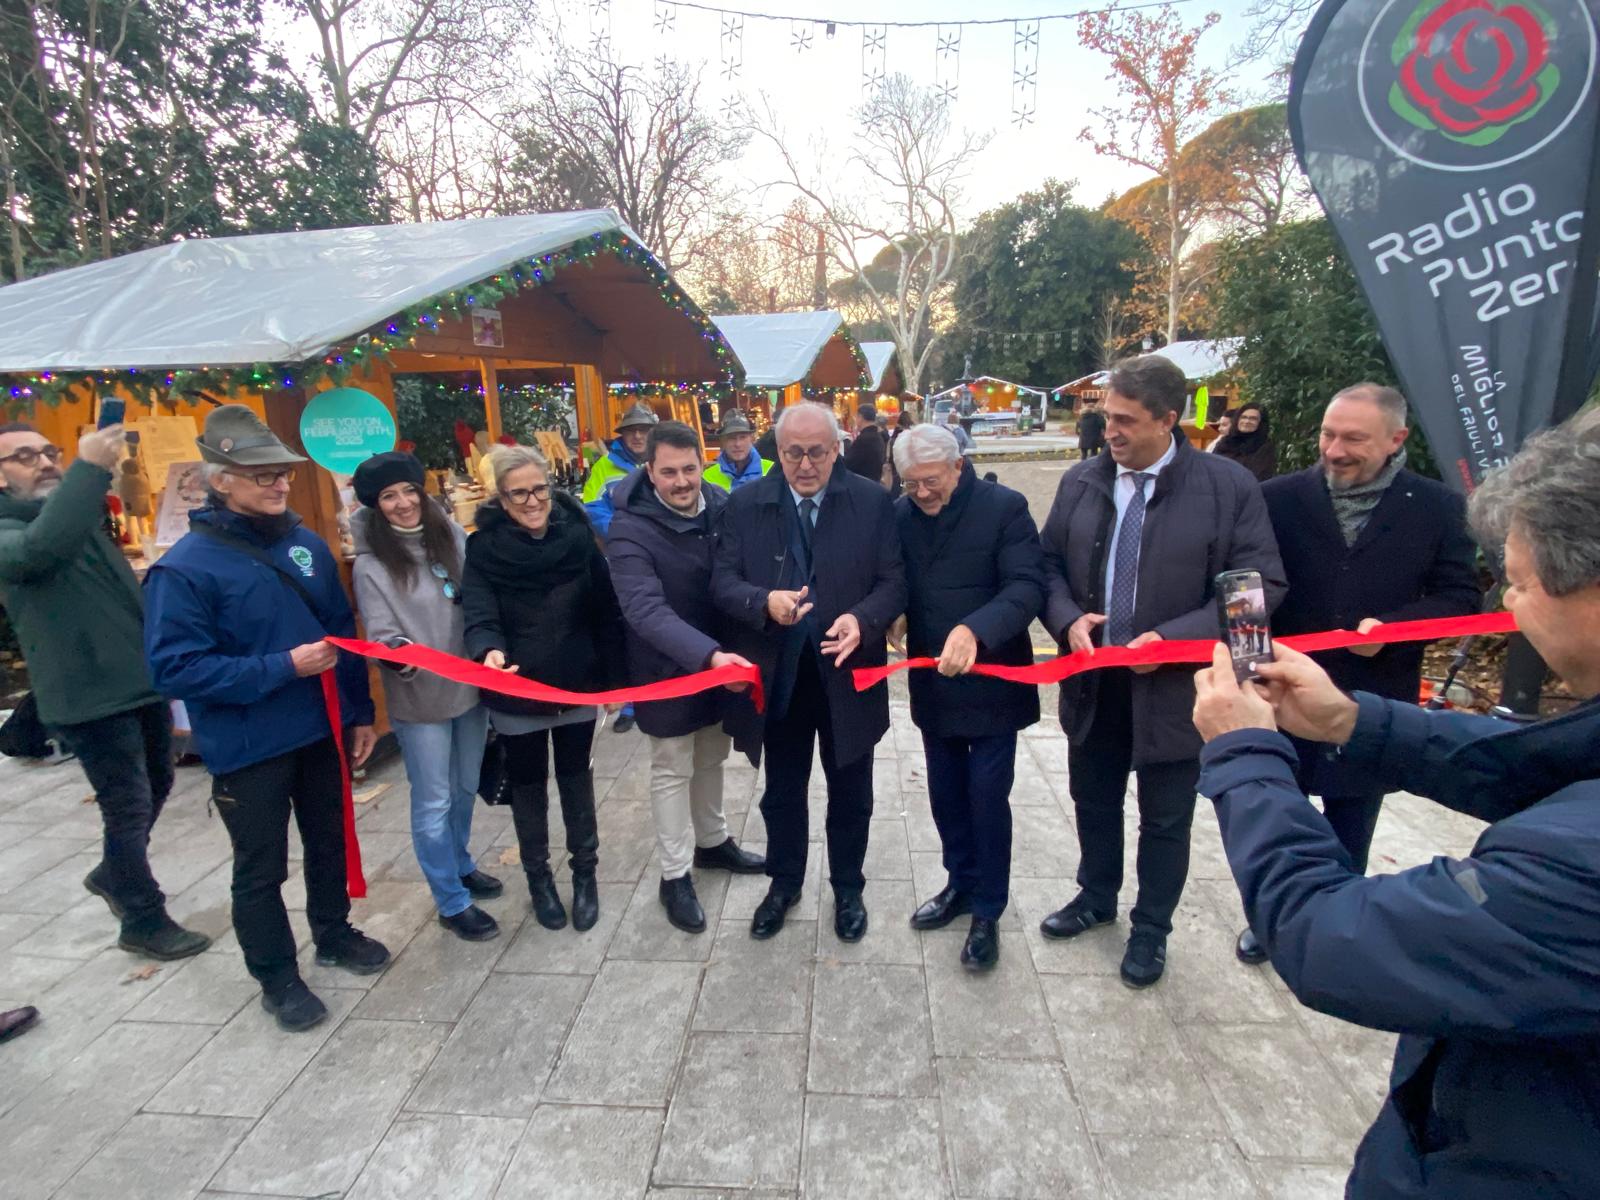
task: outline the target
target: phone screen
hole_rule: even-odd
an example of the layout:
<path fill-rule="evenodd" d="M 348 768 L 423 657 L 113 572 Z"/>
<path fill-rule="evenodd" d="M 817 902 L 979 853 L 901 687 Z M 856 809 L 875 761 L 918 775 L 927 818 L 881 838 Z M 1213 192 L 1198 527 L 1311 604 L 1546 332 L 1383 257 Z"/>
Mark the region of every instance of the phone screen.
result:
<path fill-rule="evenodd" d="M 1215 586 L 1222 637 L 1229 647 L 1236 678 L 1241 681 L 1251 677 L 1252 663 L 1271 662 L 1273 658 L 1269 619 L 1263 581 L 1259 572 L 1251 570 L 1223 572 L 1216 577 Z"/>
<path fill-rule="evenodd" d="M 125 401 L 117 397 L 110 397 L 101 400 L 99 408 L 99 415 L 97 428 L 102 429 L 122 423 L 125 415 Z"/>

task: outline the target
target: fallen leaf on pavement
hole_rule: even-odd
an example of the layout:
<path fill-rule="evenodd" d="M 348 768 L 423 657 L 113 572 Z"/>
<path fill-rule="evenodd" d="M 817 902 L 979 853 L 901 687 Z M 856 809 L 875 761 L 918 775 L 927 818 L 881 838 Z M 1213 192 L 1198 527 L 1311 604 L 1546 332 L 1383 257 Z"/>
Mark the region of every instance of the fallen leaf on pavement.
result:
<path fill-rule="evenodd" d="M 498 857 L 498 864 L 504 866 L 514 866 L 520 864 L 520 846 L 513 845 L 504 849 Z"/>
<path fill-rule="evenodd" d="M 161 971 L 162 967 L 158 964 L 151 963 L 140 967 L 132 971 L 121 980 L 122 985 L 131 982 L 148 980 Z"/>

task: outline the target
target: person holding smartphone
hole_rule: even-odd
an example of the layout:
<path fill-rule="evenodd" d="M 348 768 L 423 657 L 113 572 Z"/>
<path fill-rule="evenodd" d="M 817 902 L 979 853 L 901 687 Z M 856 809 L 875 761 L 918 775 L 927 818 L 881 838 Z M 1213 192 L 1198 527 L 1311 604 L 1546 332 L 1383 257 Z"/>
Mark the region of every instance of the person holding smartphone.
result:
<path fill-rule="evenodd" d="M 1600 660 L 1600 422 L 1592 415 L 1536 437 L 1506 466 L 1487 476 L 1469 503 L 1472 525 L 1491 554 L 1504 549 L 1505 603 L 1523 633 L 1577 700 L 1561 714 L 1521 726 L 1469 713 L 1424 711 L 1414 701 L 1343 690 L 1326 669 L 1279 644 L 1275 662 L 1257 667 L 1265 686 L 1238 683 L 1221 647 L 1211 668 L 1199 674 L 1191 719 L 1205 740 L 1200 790 L 1214 801 L 1222 840 L 1248 919 L 1285 984 L 1308 1007 L 1363 1027 L 1399 1033 L 1386 1101 L 1356 1152 L 1345 1194 L 1363 1200 L 1499 1200 L 1510 1197 L 1600 1196 L 1598 1048 L 1600 1039 Z M 1359 870 L 1333 823 L 1309 803 L 1296 780 L 1296 745 L 1284 734 L 1333 747 L 1386 790 L 1405 790 L 1487 823 L 1469 852 L 1370 877 Z"/>
<path fill-rule="evenodd" d="M 144 603 L 136 577 L 107 530 L 106 496 L 114 470 L 126 452 L 123 427 L 114 422 L 80 439 L 76 461 L 62 470 L 63 452 L 26 423 L 0 426 L 0 596 L 25 656 L 41 722 L 58 731 L 93 786 L 103 826 L 102 860 L 84 878 L 85 889 L 103 899 L 120 924 L 119 947 L 144 956 L 166 961 L 199 954 L 211 943 L 209 937 L 180 927 L 170 918 L 147 856 L 152 831 L 174 782 L 170 710 L 153 685 L 143 654 Z"/>

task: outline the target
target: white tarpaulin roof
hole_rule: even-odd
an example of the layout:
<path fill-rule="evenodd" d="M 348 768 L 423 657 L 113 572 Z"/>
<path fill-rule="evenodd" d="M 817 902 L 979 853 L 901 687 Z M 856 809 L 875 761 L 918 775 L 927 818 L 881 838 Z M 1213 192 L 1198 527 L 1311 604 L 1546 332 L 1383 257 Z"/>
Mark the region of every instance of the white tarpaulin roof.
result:
<path fill-rule="evenodd" d="M 866 360 L 870 379 L 869 390 L 877 390 L 882 383 L 885 372 L 897 353 L 897 345 L 892 340 L 884 342 L 861 342 L 860 347 Z"/>
<path fill-rule="evenodd" d="M 711 318 L 745 369 L 747 385 L 754 387 L 786 387 L 805 378 L 826 346 L 844 322 L 837 311 L 823 310 L 810 312 L 716 316 Z"/>
<path fill-rule="evenodd" d="M 1182 369 L 1187 379 L 1198 382 L 1206 380 L 1231 368 L 1243 337 L 1222 338 L 1224 339 L 1179 341 L 1154 350 L 1153 354 L 1167 358 Z"/>
<path fill-rule="evenodd" d="M 619 232 L 638 240 L 611 210 L 588 211 L 189 240 L 0 287 L 0 372 L 217 366 L 303 362 L 414 304 L 490 276 L 517 261 L 552 252 L 596 233 Z"/>

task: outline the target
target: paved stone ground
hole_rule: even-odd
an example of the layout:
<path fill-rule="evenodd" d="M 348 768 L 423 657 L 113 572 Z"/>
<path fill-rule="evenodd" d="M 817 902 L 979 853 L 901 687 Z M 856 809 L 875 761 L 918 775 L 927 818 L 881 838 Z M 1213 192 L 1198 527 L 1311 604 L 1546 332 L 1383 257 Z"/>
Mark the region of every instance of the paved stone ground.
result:
<path fill-rule="evenodd" d="M 312 967 L 303 912 L 294 911 L 308 975 L 333 1017 L 311 1034 L 283 1035 L 260 1008 L 229 928 L 229 849 L 223 828 L 207 811 L 205 774 L 189 767 L 155 834 L 153 861 L 176 917 L 219 939 L 203 957 L 158 969 L 115 948 L 115 922 L 80 881 L 97 859 L 98 816 L 76 764 L 37 768 L 0 760 L 0 1008 L 35 1002 L 45 1014 L 38 1028 L 0 1049 L 0 1191 L 8 1200 L 277 1197 L 707 1200 L 714 1198 L 1156 1197 L 1315 1200 L 1340 1196 L 1348 1160 L 1382 1096 L 1392 1041 L 1300 1007 L 1269 970 L 1242 968 L 1231 955 L 1241 915 L 1207 803 L 1198 807 L 1192 876 L 1170 945 L 1168 978 L 1150 992 L 1130 993 L 1115 977 L 1126 923 L 1068 944 L 1043 943 L 1036 923 L 1073 894 L 1076 847 L 1060 729 L 1048 718 L 1022 738 L 1016 786 L 1013 906 L 1002 923 L 1002 963 L 989 977 L 970 978 L 957 966 L 961 929 L 918 935 L 905 924 L 915 902 L 944 884 L 919 745 L 901 693 L 876 765 L 876 807 L 867 866 L 871 931 L 854 947 L 833 937 L 821 843 L 820 771 L 814 776 L 811 873 L 802 902 L 779 938 L 756 944 L 746 932 L 765 880 L 704 874 L 697 880 L 711 927 L 698 937 L 671 930 L 658 907 L 643 739 L 606 732 L 597 743 L 603 917 L 592 932 L 546 932 L 528 917 L 508 812 L 479 807 L 473 845 L 483 865 L 512 885 L 490 908 L 505 932 L 489 944 L 462 944 L 438 927 L 409 845 L 407 785 L 396 761 L 365 783 L 359 823 L 372 891 L 355 918 L 396 953 L 388 972 L 368 980 Z M 1467 850 L 1476 823 L 1403 796 L 1386 806 L 1372 860 L 1380 872 Z M 757 774 L 741 761 L 727 773 L 732 828 L 754 849 L 764 845 Z M 1011 465 L 1036 505 L 1054 488 L 1046 468 Z M 297 911 L 305 901 L 296 861 L 286 893 Z"/>

